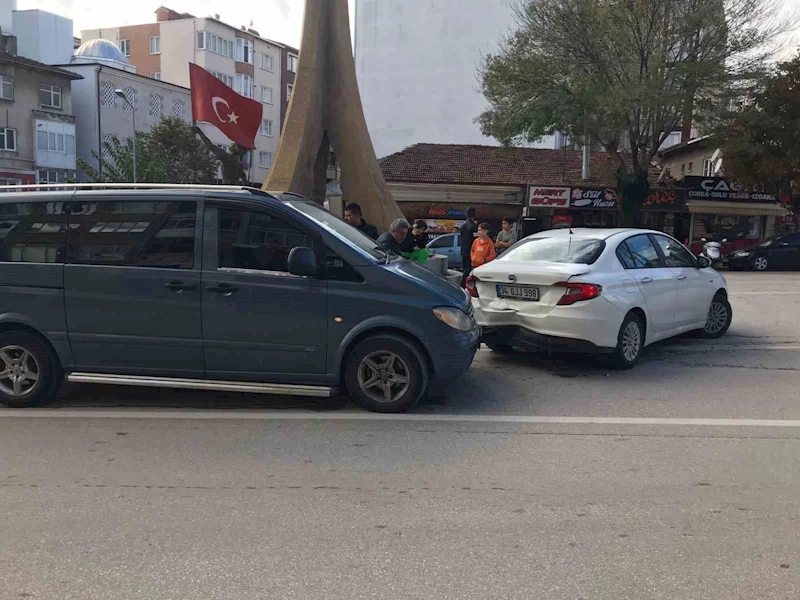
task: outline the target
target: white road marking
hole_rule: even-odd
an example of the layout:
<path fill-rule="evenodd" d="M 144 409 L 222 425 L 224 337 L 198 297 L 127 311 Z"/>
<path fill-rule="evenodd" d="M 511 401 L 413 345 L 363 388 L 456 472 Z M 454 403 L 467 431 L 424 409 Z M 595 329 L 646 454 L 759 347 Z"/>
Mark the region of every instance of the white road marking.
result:
<path fill-rule="evenodd" d="M 653 346 L 654 349 L 658 349 L 665 352 L 710 352 L 721 351 L 719 352 L 734 351 L 738 352 L 747 351 L 796 351 L 800 350 L 800 345 L 771 345 L 755 344 L 751 345 L 743 344 L 721 344 L 713 345 L 697 344 L 695 345 L 675 345 Z"/>
<path fill-rule="evenodd" d="M 696 418 L 670 418 L 551 416 L 484 415 L 386 414 L 344 411 L 326 413 L 304 412 L 257 411 L 167 410 L 160 411 L 120 409 L 112 410 L 82 409 L 32 409 L 26 410 L 0 409 L 0 418 L 28 419 L 35 418 L 64 419 L 125 419 L 228 420 L 283 421 L 289 420 L 308 421 L 389 421 L 503 423 L 530 424 L 555 424 L 688 426 L 800 428 L 800 420 L 724 419 Z"/>
<path fill-rule="evenodd" d="M 729 296 L 759 295 L 800 295 L 800 292 L 796 291 L 747 291 L 745 292 L 729 292 Z"/>

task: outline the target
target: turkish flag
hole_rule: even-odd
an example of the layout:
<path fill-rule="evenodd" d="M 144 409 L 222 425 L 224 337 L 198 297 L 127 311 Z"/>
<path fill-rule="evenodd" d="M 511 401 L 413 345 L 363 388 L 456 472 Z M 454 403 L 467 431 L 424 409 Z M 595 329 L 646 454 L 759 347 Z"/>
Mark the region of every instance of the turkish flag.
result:
<path fill-rule="evenodd" d="M 254 141 L 262 120 L 262 105 L 257 101 L 245 97 L 239 94 L 198 65 L 190 63 L 190 82 L 193 120 L 206 122 L 216 127 L 232 141 L 250 149 L 256 148 Z"/>

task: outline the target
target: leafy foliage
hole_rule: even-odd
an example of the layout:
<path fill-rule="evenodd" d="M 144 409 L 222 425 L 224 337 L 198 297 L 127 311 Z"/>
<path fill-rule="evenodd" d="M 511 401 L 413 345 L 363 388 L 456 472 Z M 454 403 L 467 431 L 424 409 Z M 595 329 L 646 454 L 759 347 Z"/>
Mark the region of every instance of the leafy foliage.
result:
<path fill-rule="evenodd" d="M 217 160 L 194 134 L 190 125 L 177 118 L 165 117 L 148 132 L 137 131 L 136 155 L 137 163 L 137 181 L 150 183 L 201 184 L 210 184 L 214 182 L 218 167 Z M 92 155 L 98 163 L 99 168 L 79 159 L 79 166 L 91 182 L 106 183 L 133 182 L 133 142 L 131 138 L 122 142 L 114 136 L 110 141 L 104 142 L 100 153 L 92 151 Z"/>
<path fill-rule="evenodd" d="M 739 183 L 748 188 L 763 186 L 773 193 L 787 192 L 800 184 L 800 54 L 792 60 L 782 63 L 765 79 L 762 87 L 748 98 L 746 103 L 730 113 L 727 121 L 720 130 L 725 172 Z"/>

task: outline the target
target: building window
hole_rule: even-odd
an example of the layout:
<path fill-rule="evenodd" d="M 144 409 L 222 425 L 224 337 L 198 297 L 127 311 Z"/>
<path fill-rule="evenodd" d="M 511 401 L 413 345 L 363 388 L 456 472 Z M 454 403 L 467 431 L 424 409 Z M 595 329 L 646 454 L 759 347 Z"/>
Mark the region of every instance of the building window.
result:
<path fill-rule="evenodd" d="M 287 84 L 287 101 L 290 100 L 293 93 L 293 87 L 295 87 L 291 84 Z"/>
<path fill-rule="evenodd" d="M 197 32 L 197 49 L 202 50 L 207 50 L 226 57 L 233 58 L 233 42 L 229 40 L 208 32 Z"/>
<path fill-rule="evenodd" d="M 210 74 L 224 83 L 229 87 L 234 88 L 234 81 L 233 77 L 225 74 L 214 71 L 209 71 Z"/>
<path fill-rule="evenodd" d="M 50 152 L 67 153 L 74 153 L 73 147 L 74 145 L 74 136 L 66 136 L 60 133 L 37 131 L 37 149 Z"/>
<path fill-rule="evenodd" d="M 181 99 L 176 99 L 173 104 L 173 117 L 181 119 L 184 119 L 184 103 Z"/>
<path fill-rule="evenodd" d="M 109 158 L 110 154 L 109 147 L 113 147 L 119 143 L 115 136 L 111 134 L 104 134 L 103 139 L 101 151 L 101 155 L 105 158 Z"/>
<path fill-rule="evenodd" d="M 0 150 L 13 151 L 17 151 L 16 138 L 16 133 L 15 129 L 9 128 L 0 128 Z"/>
<path fill-rule="evenodd" d="M 236 53 L 235 60 L 238 62 L 253 64 L 253 43 L 251 40 L 240 38 L 236 38 Z"/>
<path fill-rule="evenodd" d="M 273 88 L 269 87 L 261 87 L 261 102 L 268 104 L 273 104 L 274 95 Z"/>
<path fill-rule="evenodd" d="M 123 108 L 129 111 L 133 111 L 136 105 L 136 90 L 131 87 L 126 87 L 124 91 L 125 98 L 126 100 L 123 104 Z"/>
<path fill-rule="evenodd" d="M 14 81 L 13 77 L 6 75 L 0 75 L 0 99 L 14 101 Z"/>
<path fill-rule="evenodd" d="M 709 177 L 713 176 L 713 164 L 711 158 L 706 158 L 703 162 L 703 170 L 702 175 L 705 177 Z"/>
<path fill-rule="evenodd" d="M 685 164 L 681 164 L 681 175 L 684 175 L 686 170 L 686 164 L 684 163 Z"/>
<path fill-rule="evenodd" d="M 297 73 L 298 60 L 298 56 L 292 55 L 294 54 L 289 54 L 288 57 L 287 69 L 293 73 Z"/>
<path fill-rule="evenodd" d="M 46 184 L 65 183 L 65 173 L 63 172 L 52 170 L 38 170 L 38 183 L 48 183 Z"/>
<path fill-rule="evenodd" d="M 40 86 L 40 90 L 39 94 L 40 98 L 40 105 L 43 107 L 58 108 L 58 109 L 62 108 L 62 87 L 43 83 Z"/>
<path fill-rule="evenodd" d="M 75 139 L 75 135 L 65 135 L 65 154 L 76 154 Z"/>
<path fill-rule="evenodd" d="M 693 162 L 689 162 L 688 165 L 688 173 L 692 173 L 693 169 Z"/>
<path fill-rule="evenodd" d="M 253 78 L 248 75 L 240 73 L 236 75 L 235 86 L 234 88 L 236 92 L 248 98 L 253 98 Z"/>
<path fill-rule="evenodd" d="M 150 76 L 151 79 L 160 81 L 161 79 L 161 73 L 159 72 L 151 72 L 149 76 Z"/>
<path fill-rule="evenodd" d="M 160 36 L 152 36 L 149 38 L 150 54 L 152 55 L 156 55 L 161 53 L 160 44 Z"/>
<path fill-rule="evenodd" d="M 152 116 L 161 117 L 163 113 L 163 99 L 160 95 L 156 94 L 151 94 L 150 99 L 150 115 Z"/>
<path fill-rule="evenodd" d="M 269 72 L 274 72 L 274 60 L 273 56 L 262 52 L 261 59 L 261 69 L 265 70 Z"/>
<path fill-rule="evenodd" d="M 48 135 L 46 131 L 37 131 L 37 150 L 44 151 L 48 151 Z"/>
<path fill-rule="evenodd" d="M 131 54 L 131 44 L 130 40 L 120 40 L 119 47 L 124 56 L 129 57 Z"/>
<path fill-rule="evenodd" d="M 101 88 L 102 88 L 101 95 L 101 103 L 103 106 L 112 107 L 115 105 L 115 88 L 113 84 L 109 82 L 103 82 Z"/>
<path fill-rule="evenodd" d="M 260 151 L 259 154 L 259 167 L 267 169 L 271 167 L 272 159 L 273 155 L 272 152 Z"/>
<path fill-rule="evenodd" d="M 263 119 L 261 125 L 259 132 L 260 134 L 265 136 L 272 137 L 273 135 L 273 120 Z"/>

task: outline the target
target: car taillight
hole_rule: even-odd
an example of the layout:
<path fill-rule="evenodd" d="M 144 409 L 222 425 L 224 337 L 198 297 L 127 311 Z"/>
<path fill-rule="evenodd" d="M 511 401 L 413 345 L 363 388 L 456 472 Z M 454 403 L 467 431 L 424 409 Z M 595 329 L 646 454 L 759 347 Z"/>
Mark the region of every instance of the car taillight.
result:
<path fill-rule="evenodd" d="M 562 286 L 566 287 L 566 291 L 557 304 L 562 306 L 567 305 L 571 305 L 577 302 L 593 299 L 601 295 L 602 290 L 602 286 L 593 284 L 561 282 L 554 285 Z"/>
<path fill-rule="evenodd" d="M 466 282 L 465 288 L 471 297 L 475 298 L 479 298 L 479 294 L 476 285 L 479 280 L 475 276 L 469 275 Z"/>

